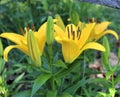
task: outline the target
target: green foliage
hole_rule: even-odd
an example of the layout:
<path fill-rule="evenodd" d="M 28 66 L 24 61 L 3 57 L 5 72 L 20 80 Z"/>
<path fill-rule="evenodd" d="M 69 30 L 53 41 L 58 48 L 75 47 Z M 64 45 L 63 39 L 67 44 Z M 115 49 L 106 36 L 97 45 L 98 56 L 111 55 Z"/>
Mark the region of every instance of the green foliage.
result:
<path fill-rule="evenodd" d="M 95 97 L 109 97 L 120 96 L 120 90 L 115 87 L 120 83 L 120 67 L 118 64 L 112 67 L 109 61 L 110 51 L 117 53 L 117 49 L 116 47 L 115 40 L 108 35 L 108 40 L 105 38 L 103 39 L 105 47 L 108 50 L 104 53 L 102 53 L 103 60 L 107 60 L 107 63 L 103 62 L 102 66 L 105 71 L 105 75 L 104 78 L 90 78 L 91 75 L 103 74 L 103 72 L 98 70 L 90 69 L 89 66 L 90 63 L 93 63 L 93 61 L 98 54 L 96 56 L 96 52 L 90 51 L 89 50 L 83 53 L 76 61 L 71 64 L 66 64 L 62 59 L 62 53 L 59 48 L 62 47 L 54 42 L 51 46 L 47 45 L 43 54 L 42 59 L 42 68 L 35 67 L 29 58 L 18 50 L 12 51 L 9 55 L 9 62 L 5 63 L 3 59 L 3 47 L 12 44 L 10 41 L 2 40 L 3 44 L 2 45 L 0 39 L 0 97 L 21 97 L 21 95 L 24 97 L 31 97 L 29 96 L 38 97 Z M 119 24 L 120 26 L 120 20 L 119 18 L 120 14 L 120 10 L 110 8 L 103 6 L 85 3 L 78 2 L 77 0 L 0 0 L 0 33 L 5 32 L 12 32 L 22 34 L 24 27 L 28 26 L 32 28 L 33 23 L 36 31 L 40 26 L 42 24 L 47 20 L 48 16 L 52 16 L 61 21 L 55 23 L 61 26 L 61 28 L 65 30 L 64 24 L 66 24 L 69 17 L 71 18 L 71 22 L 77 25 L 79 19 L 86 22 L 88 21 L 88 19 L 93 17 L 97 20 L 102 21 L 108 21 L 112 22 L 110 28 L 115 30 L 119 34 L 120 29 Z M 120 50 L 118 55 L 120 59 L 120 57 Z M 64 20 L 62 22 L 61 16 Z M 116 77 L 113 76 L 116 75 Z"/>
<path fill-rule="evenodd" d="M 32 92 L 31 96 L 33 96 L 44 83 L 51 77 L 51 74 L 40 74 L 42 75 L 38 76 L 34 83 L 32 90 Z"/>

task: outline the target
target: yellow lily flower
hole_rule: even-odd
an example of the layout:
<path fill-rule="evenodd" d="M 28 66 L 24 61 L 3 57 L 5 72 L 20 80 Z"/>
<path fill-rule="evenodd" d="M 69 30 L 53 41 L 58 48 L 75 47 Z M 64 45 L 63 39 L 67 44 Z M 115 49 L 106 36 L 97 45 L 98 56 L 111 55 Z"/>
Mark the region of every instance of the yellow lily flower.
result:
<path fill-rule="evenodd" d="M 81 23 L 79 23 L 79 26 L 75 26 L 74 24 L 70 24 L 66 26 L 66 30 L 64 30 L 57 26 L 56 25 L 54 26 L 55 30 L 55 39 L 58 43 L 62 44 L 62 51 L 65 62 L 70 63 L 72 63 L 84 50 L 89 49 L 94 49 L 102 51 L 105 51 L 105 48 L 100 44 L 96 42 L 88 42 L 88 39 L 91 33 L 91 32 L 95 25 L 95 23 L 91 23 L 84 25 L 84 26 L 83 28 Z"/>
<path fill-rule="evenodd" d="M 110 22 L 106 21 L 105 22 L 97 23 L 96 24 L 92 31 L 91 35 L 90 36 L 90 40 L 98 40 L 99 39 L 106 34 L 110 34 L 114 35 L 117 40 L 119 39 L 118 35 L 115 31 L 111 30 L 107 30 L 107 28 L 110 24 Z M 93 20 L 93 22 L 94 22 L 94 21 Z"/>
<path fill-rule="evenodd" d="M 11 32 L 5 32 L 1 34 L 0 33 L 0 37 L 5 38 L 11 41 L 17 45 L 11 45 L 5 48 L 4 53 L 4 60 L 7 61 L 8 61 L 8 54 L 10 51 L 11 50 L 14 48 L 17 48 L 26 54 L 29 55 L 28 47 L 27 42 L 27 36 L 28 32 L 27 29 L 25 35 L 22 35 Z M 34 32 L 34 35 L 37 41 L 38 47 L 40 52 L 40 56 L 41 56 L 43 51 L 46 40 L 46 23 L 45 23 L 39 28 L 38 32 Z"/>

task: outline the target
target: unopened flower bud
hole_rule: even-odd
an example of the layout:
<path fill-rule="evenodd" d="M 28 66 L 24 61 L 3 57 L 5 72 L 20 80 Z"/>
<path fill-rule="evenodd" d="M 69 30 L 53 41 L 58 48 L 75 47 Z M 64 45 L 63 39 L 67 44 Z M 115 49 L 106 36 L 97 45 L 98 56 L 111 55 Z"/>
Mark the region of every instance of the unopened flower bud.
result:
<path fill-rule="evenodd" d="M 40 52 L 37 41 L 34 35 L 34 32 L 31 30 L 30 29 L 27 36 L 27 40 L 28 48 L 29 56 L 30 56 L 33 62 L 36 66 L 41 66 L 41 61 L 40 54 L 41 56 Z"/>
<path fill-rule="evenodd" d="M 49 16 L 47 21 L 46 34 L 47 40 L 47 44 L 50 45 L 53 43 L 54 37 L 54 25 L 53 18 L 50 16 Z"/>

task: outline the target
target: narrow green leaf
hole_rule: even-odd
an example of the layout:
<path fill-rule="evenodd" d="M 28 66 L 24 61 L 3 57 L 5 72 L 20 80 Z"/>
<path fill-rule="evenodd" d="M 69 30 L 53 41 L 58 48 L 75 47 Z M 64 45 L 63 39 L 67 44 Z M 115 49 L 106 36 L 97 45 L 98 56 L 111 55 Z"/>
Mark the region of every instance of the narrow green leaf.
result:
<path fill-rule="evenodd" d="M 31 97 L 35 94 L 42 85 L 51 77 L 51 74 L 49 74 L 45 73 L 47 74 L 42 74 L 39 76 L 37 78 L 34 82 L 32 89 Z"/>
<path fill-rule="evenodd" d="M 47 96 L 45 97 L 57 97 L 56 94 L 57 96 L 57 91 L 56 90 L 54 91 L 49 91 L 47 92 Z"/>
<path fill-rule="evenodd" d="M 58 70 L 58 71 L 55 75 L 56 78 L 62 78 L 66 76 L 68 74 L 74 69 L 78 67 L 79 67 L 80 63 L 80 62 L 81 61 L 77 60 L 71 64 L 69 64 L 67 69 L 62 69 Z"/>
<path fill-rule="evenodd" d="M 23 77 L 25 73 L 23 73 L 17 77 L 14 81 L 13 83 L 16 83 L 20 81 Z"/>
<path fill-rule="evenodd" d="M 62 61 L 61 60 L 57 60 L 53 65 L 59 67 L 67 68 L 66 64 Z"/>
<path fill-rule="evenodd" d="M 25 90 L 23 91 L 22 91 L 12 96 L 13 97 L 21 97 L 22 94 L 22 97 L 30 97 L 31 90 Z"/>
<path fill-rule="evenodd" d="M 4 68 L 5 64 L 5 63 L 2 57 L 0 57 L 0 74 Z"/>
<path fill-rule="evenodd" d="M 72 86 L 65 90 L 67 92 L 71 93 L 73 96 L 75 93 L 78 89 L 79 88 L 83 86 L 91 80 L 91 79 L 86 80 L 84 77 L 83 79 L 72 85 Z"/>
<path fill-rule="evenodd" d="M 66 92 L 62 94 L 62 97 L 74 97 L 72 95 Z"/>
<path fill-rule="evenodd" d="M 61 79 L 55 78 L 55 81 L 58 86 L 62 85 L 61 84 Z"/>
<path fill-rule="evenodd" d="M 3 54 L 3 45 L 1 39 L 0 40 L 0 58 Z"/>

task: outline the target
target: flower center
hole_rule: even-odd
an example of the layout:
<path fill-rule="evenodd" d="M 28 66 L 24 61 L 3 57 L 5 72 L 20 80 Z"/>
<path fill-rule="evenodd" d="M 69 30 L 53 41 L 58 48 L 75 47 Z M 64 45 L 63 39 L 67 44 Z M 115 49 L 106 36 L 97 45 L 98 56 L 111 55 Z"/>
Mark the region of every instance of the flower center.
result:
<path fill-rule="evenodd" d="M 67 27 L 68 37 L 68 38 L 73 40 L 78 39 L 79 40 L 80 39 L 81 31 L 80 27 L 78 25 L 77 29 L 73 29 L 73 25 L 71 25 Z"/>

